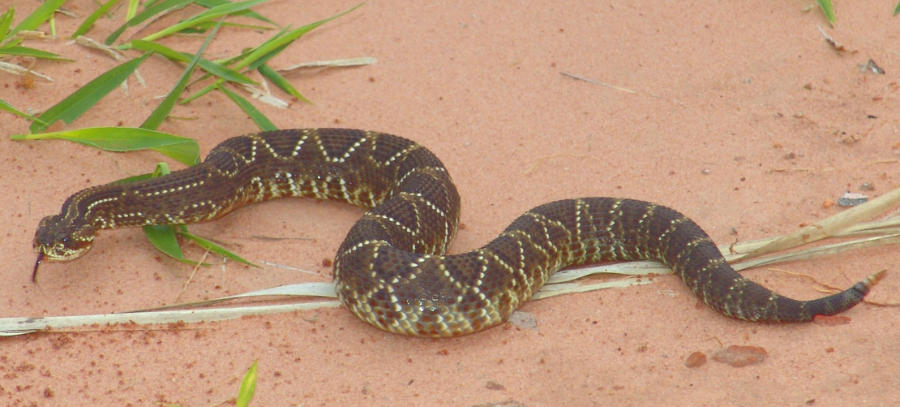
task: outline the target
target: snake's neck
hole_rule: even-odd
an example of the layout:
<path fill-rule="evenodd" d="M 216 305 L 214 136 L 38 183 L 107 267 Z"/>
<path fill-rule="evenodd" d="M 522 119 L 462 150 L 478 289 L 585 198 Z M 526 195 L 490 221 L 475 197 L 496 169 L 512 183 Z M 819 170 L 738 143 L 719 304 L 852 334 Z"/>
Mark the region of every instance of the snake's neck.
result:
<path fill-rule="evenodd" d="M 73 195 L 63 204 L 60 215 L 60 221 L 67 224 L 72 230 L 80 228 L 90 229 L 94 231 L 119 227 L 151 225 L 163 223 L 159 216 L 153 216 L 155 208 L 167 206 L 166 202 L 159 200 L 153 201 L 152 197 L 146 197 L 144 193 L 140 192 L 140 185 L 148 185 L 159 184 L 159 181 L 153 182 L 144 181 L 134 184 L 119 184 L 115 183 L 88 188 Z"/>
<path fill-rule="evenodd" d="M 89 188 L 76 193 L 65 202 L 60 215 L 73 226 L 88 227 L 98 230 L 125 227 L 170 224 L 187 224 L 215 219 L 222 216 L 235 208 L 264 198 L 244 186 L 242 193 L 233 194 L 227 198 L 219 198 L 216 194 L 227 180 L 208 169 L 208 165 L 199 165 L 158 177 L 130 183 L 113 183 Z"/>

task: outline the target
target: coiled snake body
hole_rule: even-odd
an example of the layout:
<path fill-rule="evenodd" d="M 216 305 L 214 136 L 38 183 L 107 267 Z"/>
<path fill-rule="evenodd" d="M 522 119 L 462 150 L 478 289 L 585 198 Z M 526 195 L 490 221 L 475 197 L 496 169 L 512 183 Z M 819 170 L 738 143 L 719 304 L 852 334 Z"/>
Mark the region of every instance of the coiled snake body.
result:
<path fill-rule="evenodd" d="M 657 259 L 670 266 L 707 305 L 726 315 L 750 321 L 809 321 L 816 315 L 832 315 L 858 304 L 883 274 L 878 272 L 843 292 L 810 301 L 797 301 L 777 294 L 739 275 L 728 265 L 706 233 L 692 221 L 670 208 L 642 201 L 607 198 L 568 199 L 544 204 L 523 214 L 486 246 L 466 253 L 444 255 L 457 229 L 460 207 L 459 196 L 444 166 L 430 151 L 407 139 L 382 133 L 343 129 L 307 129 L 278 131 L 234 137 L 215 147 L 201 164 L 157 178 L 129 184 L 111 184 L 87 188 L 67 198 L 59 214 L 42 219 L 33 241 L 40 259 L 64 260 L 78 257 L 88 250 L 99 229 L 155 224 L 182 224 L 216 219 L 245 204 L 286 196 L 342 200 L 368 209 L 341 244 L 334 261 L 334 279 L 340 300 L 358 317 L 379 328 L 401 334 L 442 337 L 471 333 L 501 323 L 544 284 L 551 274 L 563 267 L 614 260 Z"/>

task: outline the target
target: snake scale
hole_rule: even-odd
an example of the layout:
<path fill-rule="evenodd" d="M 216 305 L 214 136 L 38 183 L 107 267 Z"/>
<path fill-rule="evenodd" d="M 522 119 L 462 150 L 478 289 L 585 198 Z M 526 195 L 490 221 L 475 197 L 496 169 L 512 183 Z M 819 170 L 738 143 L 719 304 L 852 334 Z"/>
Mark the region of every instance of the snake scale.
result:
<path fill-rule="evenodd" d="M 89 250 L 97 230 L 126 226 L 191 223 L 216 219 L 245 204 L 281 197 L 311 197 L 344 201 L 367 209 L 338 249 L 333 265 L 336 291 L 343 304 L 362 320 L 389 332 L 428 337 L 447 337 L 475 332 L 505 321 L 515 309 L 530 298 L 556 270 L 570 266 L 617 260 L 657 259 L 673 269 L 697 296 L 721 314 L 749 321 L 784 322 L 810 321 L 815 315 L 833 315 L 857 305 L 884 273 L 876 273 L 840 293 L 805 302 L 783 297 L 739 275 L 726 262 L 707 234 L 694 222 L 671 208 L 637 200 L 606 198 L 567 199 L 543 204 L 518 217 L 497 237 L 479 249 L 452 255 L 444 254 L 457 229 L 461 200 L 444 165 L 429 150 L 409 140 L 388 134 L 360 130 L 323 128 L 266 132 L 230 138 L 213 149 L 201 164 L 163 176 L 133 183 L 96 186 L 77 192 L 65 201 L 59 214 L 42 219 L 33 242 L 38 255 L 35 271 L 42 258 L 61 261 L 76 258 Z"/>

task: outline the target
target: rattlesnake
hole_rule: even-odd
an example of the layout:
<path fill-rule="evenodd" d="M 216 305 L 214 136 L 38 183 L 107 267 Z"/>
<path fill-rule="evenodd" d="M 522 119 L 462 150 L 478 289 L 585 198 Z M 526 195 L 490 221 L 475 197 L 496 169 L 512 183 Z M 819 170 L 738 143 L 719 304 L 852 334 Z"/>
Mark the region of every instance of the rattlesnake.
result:
<path fill-rule="evenodd" d="M 126 184 L 111 184 L 87 188 L 66 199 L 60 214 L 42 219 L 33 242 L 39 254 L 35 270 L 43 257 L 54 260 L 74 259 L 88 251 L 98 230 L 116 227 L 161 224 L 183 224 L 216 219 L 245 204 L 286 196 L 341 200 L 368 209 L 350 231 L 337 252 L 334 263 L 334 280 L 339 298 L 354 314 L 372 325 L 391 332 L 420 336 L 443 337 L 472 333 L 503 322 L 560 268 L 614 260 L 656 259 L 671 267 L 703 302 L 725 315 L 751 321 L 788 322 L 809 321 L 816 315 L 831 315 L 849 309 L 860 301 L 884 274 L 877 272 L 843 292 L 810 301 L 797 301 L 777 294 L 739 275 L 728 265 L 707 234 L 697 224 L 675 210 L 656 204 L 631 199 L 599 198 L 568 199 L 543 204 L 523 214 L 486 246 L 465 253 L 446 255 L 447 248 L 457 230 L 461 199 L 445 167 L 431 152 L 410 140 L 383 133 L 345 129 L 307 129 L 275 131 L 230 138 L 213 149 L 201 164 L 157 178 Z"/>

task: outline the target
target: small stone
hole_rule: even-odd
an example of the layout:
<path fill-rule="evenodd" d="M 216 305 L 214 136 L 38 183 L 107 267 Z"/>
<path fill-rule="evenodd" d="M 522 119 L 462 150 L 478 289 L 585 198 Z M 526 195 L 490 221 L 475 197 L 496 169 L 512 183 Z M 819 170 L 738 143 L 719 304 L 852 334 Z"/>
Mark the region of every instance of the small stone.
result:
<path fill-rule="evenodd" d="M 696 368 L 701 366 L 705 364 L 707 359 L 706 355 L 702 352 L 697 351 L 690 354 L 685 361 L 685 366 L 689 368 Z"/>
<path fill-rule="evenodd" d="M 503 390 L 507 389 L 501 384 L 495 381 L 491 380 L 487 382 L 485 387 L 490 390 Z"/>
<path fill-rule="evenodd" d="M 750 346 L 731 345 L 727 348 L 716 353 L 712 359 L 718 362 L 727 364 L 733 367 L 743 367 L 761 363 L 767 358 L 767 353 L 764 348 L 760 347 Z"/>
<path fill-rule="evenodd" d="M 845 192 L 837 201 L 838 205 L 844 207 L 850 207 L 859 205 L 868 201 L 868 196 L 864 194 L 857 193 Z"/>

